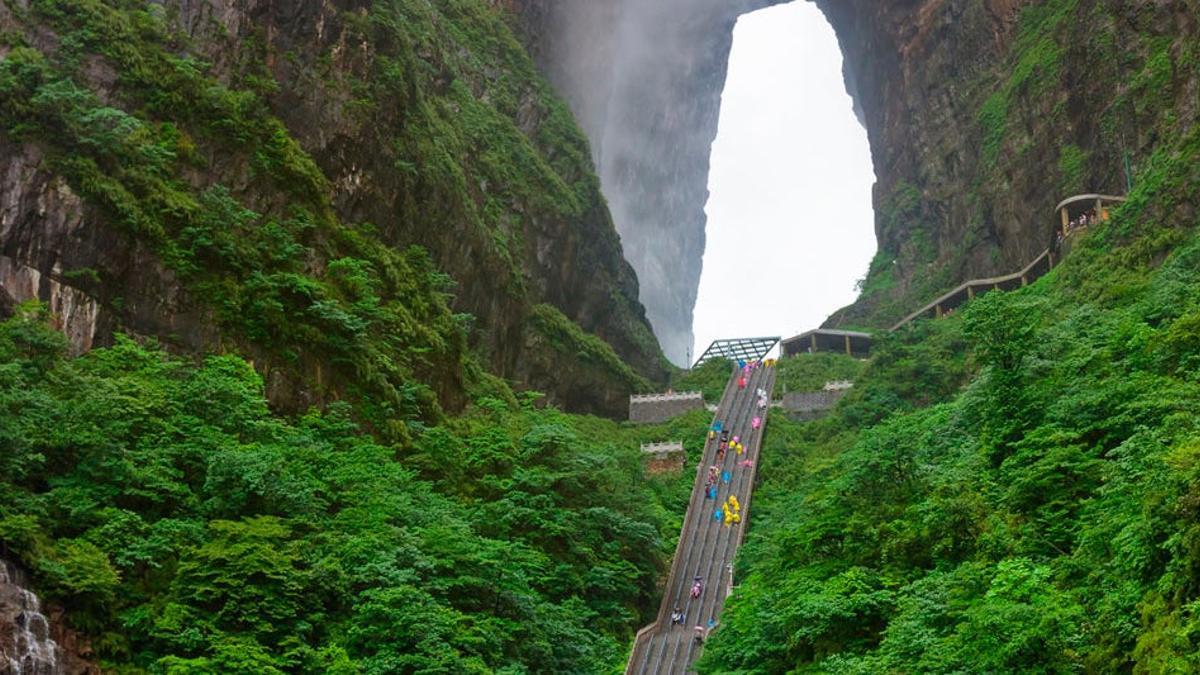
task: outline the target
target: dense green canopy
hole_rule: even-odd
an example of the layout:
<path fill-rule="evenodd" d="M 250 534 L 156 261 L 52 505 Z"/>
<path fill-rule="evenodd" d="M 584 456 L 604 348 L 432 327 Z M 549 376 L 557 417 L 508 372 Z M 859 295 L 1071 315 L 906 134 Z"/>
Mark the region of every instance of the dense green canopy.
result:
<path fill-rule="evenodd" d="M 531 408 L 515 409 L 499 398 L 481 397 L 470 414 L 423 433 L 411 451 L 384 446 L 357 429 L 344 405 L 290 422 L 269 413 L 259 376 L 237 356 L 212 356 L 195 366 L 125 339 L 76 359 L 63 358 L 64 339 L 42 324 L 37 308 L 26 308 L 21 317 L 0 324 L 0 538 L 33 572 L 39 594 L 66 605 L 70 623 L 92 637 L 103 662 L 176 672 L 482 672 L 494 670 L 569 672 L 607 670 L 623 660 L 626 639 L 644 622 L 682 515 L 688 485 L 676 476 L 650 481 L 643 475 L 637 442 L 666 432 L 701 439 L 705 421 L 702 413 L 676 422 L 673 428 L 626 429 L 610 422 Z"/>
<path fill-rule="evenodd" d="M 739 585 L 699 669 L 702 673 L 1121 672 L 1191 673 L 1200 670 L 1200 238 L 1193 223 L 1165 222 L 1160 211 L 1183 184 L 1194 184 L 1200 136 L 1193 135 L 1154 159 L 1138 189 L 1113 220 L 1087 232 L 1061 267 L 1028 289 L 983 295 L 956 316 L 877 341 L 871 361 L 832 417 L 802 425 L 774 417 L 767 435 L 752 527 L 738 561 Z"/>

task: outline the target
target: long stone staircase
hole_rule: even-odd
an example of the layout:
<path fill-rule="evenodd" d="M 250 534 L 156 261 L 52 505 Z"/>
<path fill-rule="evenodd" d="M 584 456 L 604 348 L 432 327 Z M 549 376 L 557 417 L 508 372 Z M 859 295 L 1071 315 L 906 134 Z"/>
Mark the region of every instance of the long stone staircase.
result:
<path fill-rule="evenodd" d="M 723 461 L 717 462 L 719 437 L 707 441 L 695 478 L 691 498 L 656 620 L 638 633 L 626 670 L 629 675 L 687 673 L 703 647 L 695 639 L 696 625 L 707 629 L 710 621 L 718 622 L 726 598 L 732 588 L 732 563 L 748 523 L 763 434 L 770 406 L 759 409 L 756 390 L 765 389 L 769 400 L 774 384 L 776 372 L 774 366 L 759 366 L 752 371 L 743 390 L 736 386 L 741 372 L 735 369 L 725 389 L 715 417 L 734 436 L 740 436 L 747 452 L 740 456 L 732 450 L 727 451 Z M 740 503 L 740 523 L 728 526 L 714 518 L 714 514 L 732 493 Z M 705 480 L 709 466 L 715 465 L 732 476 L 729 484 L 719 480 L 716 499 L 706 499 Z M 699 598 L 693 599 L 689 591 L 696 576 L 702 578 L 703 590 Z M 682 625 L 672 623 L 671 614 L 677 606 L 685 613 Z M 761 426 L 756 430 L 752 428 L 752 419 L 760 416 Z M 749 467 L 740 465 L 747 458 L 753 463 Z"/>

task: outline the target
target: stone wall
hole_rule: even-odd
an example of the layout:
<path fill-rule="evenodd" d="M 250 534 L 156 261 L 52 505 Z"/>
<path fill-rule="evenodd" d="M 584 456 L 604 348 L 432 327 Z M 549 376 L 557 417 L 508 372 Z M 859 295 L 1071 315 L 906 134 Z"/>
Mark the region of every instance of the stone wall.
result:
<path fill-rule="evenodd" d="M 597 170 L 627 257 L 640 280 L 640 299 L 667 358 L 684 366 L 693 341 L 692 320 L 704 250 L 710 150 L 716 131 L 734 25 L 739 15 L 771 4 L 771 0 L 512 0 L 505 5 L 516 11 L 524 28 L 526 42 L 538 65 L 567 100 L 590 141 Z"/>
<path fill-rule="evenodd" d="M 847 394 L 847 388 L 805 392 L 790 392 L 783 395 L 782 402 L 782 407 L 787 415 L 792 419 L 808 420 L 815 419 L 833 408 L 842 397 Z"/>
<path fill-rule="evenodd" d="M 680 393 L 643 395 L 630 396 L 629 413 L 630 421 L 641 423 L 659 423 L 694 410 L 703 409 L 705 405 L 701 392 Z"/>
<path fill-rule="evenodd" d="M 652 474 L 657 474 L 682 471 L 686 464 L 686 454 L 681 440 L 657 443 L 643 444 L 641 448 L 647 463 L 647 471 Z"/>

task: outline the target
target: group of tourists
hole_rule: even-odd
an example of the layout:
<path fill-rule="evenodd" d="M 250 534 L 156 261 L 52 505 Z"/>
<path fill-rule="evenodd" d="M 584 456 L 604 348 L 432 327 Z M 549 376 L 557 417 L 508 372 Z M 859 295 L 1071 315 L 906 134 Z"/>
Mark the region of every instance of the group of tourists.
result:
<path fill-rule="evenodd" d="M 728 437 L 727 432 L 723 432 L 722 438 L 718 443 L 716 458 L 718 463 L 723 462 L 727 451 L 731 449 L 740 457 L 745 452 L 745 446 L 740 437 L 735 435 L 731 438 Z"/>
<path fill-rule="evenodd" d="M 754 370 L 764 366 L 768 367 L 774 365 L 776 359 L 768 359 L 764 361 L 753 360 L 747 361 L 739 359 L 737 363 L 741 372 L 737 381 L 739 390 L 744 390 L 748 384 L 749 378 Z"/>
<path fill-rule="evenodd" d="M 1078 231 L 1094 225 L 1103 220 L 1106 214 L 1099 213 L 1093 208 L 1081 214 L 1076 218 L 1071 219 L 1057 231 L 1057 236 L 1056 243 L 1061 244 L 1063 240 Z"/>
<path fill-rule="evenodd" d="M 735 495 L 731 494 L 718 510 L 724 525 L 727 528 L 734 524 L 740 523 L 741 518 L 740 513 L 740 505 Z"/>
<path fill-rule="evenodd" d="M 716 627 L 717 623 L 714 617 L 710 617 L 705 625 L 696 624 L 694 631 L 694 639 L 697 644 L 702 644 L 710 633 Z M 671 615 L 671 621 L 672 625 L 683 625 L 685 620 L 685 612 L 677 605 Z M 699 584 L 700 577 L 696 577 L 696 584 Z"/>
<path fill-rule="evenodd" d="M 754 467 L 742 438 L 735 434 L 720 420 L 714 420 L 708 431 L 707 442 L 716 442 L 715 463 L 708 467 L 705 483 L 705 499 L 717 500 L 720 486 L 730 484 L 732 480 L 730 471 L 721 469 L 728 451 L 733 450 L 740 459 L 736 465 L 744 469 Z M 727 528 L 741 522 L 741 503 L 735 494 L 730 494 L 713 510 L 713 520 Z M 738 361 L 737 383 L 739 390 L 746 390 L 753 371 L 760 367 L 774 365 L 774 358 L 764 361 Z M 695 625 L 695 641 L 701 644 L 717 623 L 711 617 L 706 625 Z M 689 592 L 691 599 L 699 599 L 704 590 L 703 577 L 695 576 Z M 769 402 L 769 393 L 760 387 L 754 391 L 759 411 L 765 410 Z M 670 616 L 672 625 L 683 625 L 686 620 L 685 612 L 677 605 Z M 750 421 L 751 429 L 756 433 L 762 428 L 764 412 L 759 412 Z"/>
<path fill-rule="evenodd" d="M 717 495 L 717 485 L 718 481 L 725 484 L 729 484 L 731 480 L 731 474 L 727 471 L 721 471 L 717 465 L 710 465 L 709 471 L 705 486 L 705 495 L 706 499 L 715 499 Z"/>
<path fill-rule="evenodd" d="M 736 496 L 731 493 L 722 504 L 714 509 L 713 516 L 714 522 L 723 523 L 725 527 L 729 527 L 734 524 L 740 523 L 741 518 L 740 511 L 740 504 Z"/>

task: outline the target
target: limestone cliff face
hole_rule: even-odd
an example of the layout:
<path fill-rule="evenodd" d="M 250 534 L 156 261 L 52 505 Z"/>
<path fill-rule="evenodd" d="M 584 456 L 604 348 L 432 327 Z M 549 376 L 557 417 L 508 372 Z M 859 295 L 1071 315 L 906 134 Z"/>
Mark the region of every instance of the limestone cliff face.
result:
<path fill-rule="evenodd" d="M 77 350 L 108 342 L 116 329 L 155 337 L 184 352 L 239 348 L 267 373 L 273 401 L 297 410 L 359 385 L 363 373 L 336 375 L 338 359 L 299 346 L 281 355 L 256 330 L 232 331 L 238 311 L 213 302 L 214 281 L 186 281 L 172 252 L 195 227 L 168 222 L 218 186 L 266 225 L 324 219 L 330 227 L 300 223 L 293 234 L 306 251 L 287 273 L 325 278 L 329 261 L 362 255 L 377 242 L 399 253 L 414 244 L 429 251 L 436 268 L 453 278 L 452 309 L 471 315 L 468 343 L 502 377 L 544 374 L 520 384 L 547 391 L 555 403 L 618 415 L 624 403 L 607 408 L 593 401 L 621 401 L 636 384 L 620 377 L 600 378 L 600 393 L 582 401 L 552 373 L 526 364 L 571 360 L 574 354 L 526 354 L 531 310 L 546 302 L 609 344 L 640 373 L 653 380 L 665 378 L 659 350 L 638 300 L 638 280 L 626 261 L 591 165 L 586 142 L 504 23 L 505 13 L 482 0 L 441 7 L 422 2 L 371 3 L 358 0 L 282 3 L 265 0 L 180 0 L 138 8 L 79 2 L 0 5 L 0 59 L 31 73 L 27 106 L 13 105 L 0 128 L 0 310 L 34 296 L 45 301 Z M 82 150 L 135 197 L 160 206 L 171 191 L 189 195 L 187 202 L 161 209 L 168 242 L 150 243 L 136 231 L 115 187 L 97 189 L 66 159 Z M 444 334 L 413 347 L 423 365 L 412 368 L 451 408 L 461 404 L 463 383 L 453 338 Z M 120 133 L 87 125 L 108 118 L 171 144 L 150 189 Z M 405 279 L 395 277 L 383 290 L 437 298 L 439 288 L 405 289 Z M 38 107 L 58 90 L 78 89 L 68 107 Z M 228 282 L 244 290 L 253 272 L 240 268 Z M 390 263 L 373 260 L 374 273 L 387 278 Z M 146 71 L 161 65 L 161 90 Z M 414 315 L 426 310 L 402 298 Z"/>
<path fill-rule="evenodd" d="M 705 243 L 707 188 L 710 147 L 715 136 L 734 24 L 740 15 L 771 3 L 763 0 L 522 0 L 511 3 L 523 21 L 525 37 L 540 67 L 567 98 L 590 141 L 603 188 L 627 257 L 639 276 L 642 303 L 668 358 L 684 365 L 693 340 L 692 319 Z"/>
<path fill-rule="evenodd" d="M 844 52 L 846 85 L 869 136 L 878 181 L 874 198 L 879 254 L 873 262 L 860 301 L 830 317 L 830 325 L 883 326 L 964 279 L 1016 270 L 1047 246 L 1053 228 L 1052 206 L 1064 196 L 1084 191 L 1124 192 L 1126 154 L 1136 174 L 1157 136 L 1190 123 L 1196 111 L 1196 3 L 1125 0 L 816 0 L 836 31 Z M 738 15 L 778 1 L 508 0 L 522 19 L 524 34 L 540 66 L 567 97 L 588 135 L 626 253 L 642 280 L 641 296 L 656 332 L 672 359 L 680 361 L 690 339 L 691 315 L 703 251 L 708 152 L 714 135 L 733 23 Z M 1163 119 L 1174 108 L 1176 119 Z"/>
<path fill-rule="evenodd" d="M 1052 208 L 1061 198 L 1082 192 L 1125 193 L 1127 156 L 1134 175 L 1150 166 L 1151 150 L 1163 136 L 1196 123 L 1199 78 L 1196 54 L 1198 3 L 1134 0 L 816 0 L 837 32 L 845 57 L 846 77 L 868 130 L 878 182 L 875 189 L 876 231 L 880 247 L 859 301 L 830 318 L 830 325 L 884 325 L 962 280 L 1017 270 L 1050 244 L 1057 220 Z"/>

